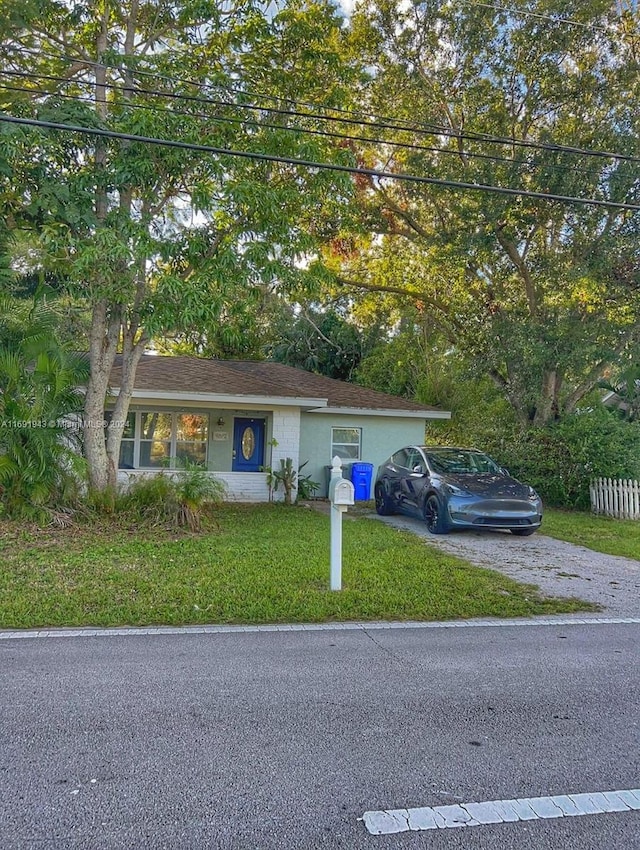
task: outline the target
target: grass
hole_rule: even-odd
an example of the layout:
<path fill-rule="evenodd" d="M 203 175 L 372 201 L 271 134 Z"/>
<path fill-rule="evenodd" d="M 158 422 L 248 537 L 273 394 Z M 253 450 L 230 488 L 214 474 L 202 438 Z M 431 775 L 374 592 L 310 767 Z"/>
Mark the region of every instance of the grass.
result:
<path fill-rule="evenodd" d="M 0 627 L 9 628 L 170 624 L 311 622 L 341 620 L 435 620 L 492 616 L 508 617 L 595 610 L 580 600 L 543 598 L 533 586 L 519 584 L 495 572 L 475 567 L 428 546 L 412 535 L 362 517 L 343 523 L 343 592 L 329 592 L 329 519 L 304 507 L 225 505 L 217 511 L 217 524 L 201 535 L 154 530 L 140 531 L 104 521 L 54 532 L 25 531 L 4 522 L 0 527 Z"/>
<path fill-rule="evenodd" d="M 587 512 L 565 511 L 550 509 L 545 509 L 542 531 L 546 535 L 584 546 L 598 552 L 640 560 L 640 522 L 629 520 L 619 520 L 608 517 L 600 517 Z"/>

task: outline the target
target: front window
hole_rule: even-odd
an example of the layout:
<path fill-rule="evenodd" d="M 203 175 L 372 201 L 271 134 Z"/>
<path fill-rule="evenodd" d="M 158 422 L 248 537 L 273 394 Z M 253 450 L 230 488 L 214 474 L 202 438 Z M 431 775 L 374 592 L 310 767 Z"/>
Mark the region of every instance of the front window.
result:
<path fill-rule="evenodd" d="M 175 457 L 179 460 L 201 465 L 206 465 L 207 455 L 208 416 L 193 414 L 178 414 L 176 428 L 176 444 Z"/>
<path fill-rule="evenodd" d="M 120 447 L 119 464 L 120 468 L 134 468 L 135 433 L 135 422 L 136 414 L 129 412 L 126 419 Z"/>
<path fill-rule="evenodd" d="M 355 461 L 360 460 L 361 454 L 361 428 L 332 428 L 331 458 L 337 456 L 344 460 Z"/>
<path fill-rule="evenodd" d="M 139 413 L 130 412 L 127 417 L 120 449 L 119 467 L 123 469 L 146 468 L 154 469 L 179 467 L 187 462 L 206 467 L 209 424 L 209 416 L 205 414 L 144 411 Z M 107 412 L 106 419 L 110 422 L 111 414 Z"/>
<path fill-rule="evenodd" d="M 135 435 L 136 414 L 133 412 L 129 412 L 125 421 L 120 447 L 119 458 L 119 468 L 126 469 L 134 469 Z M 107 423 L 107 427 L 111 427 L 111 424 L 113 416 L 111 411 L 105 411 L 105 420 Z"/>
<path fill-rule="evenodd" d="M 172 431 L 174 413 L 142 412 L 140 422 L 140 466 L 154 468 L 169 466 L 171 455 Z"/>

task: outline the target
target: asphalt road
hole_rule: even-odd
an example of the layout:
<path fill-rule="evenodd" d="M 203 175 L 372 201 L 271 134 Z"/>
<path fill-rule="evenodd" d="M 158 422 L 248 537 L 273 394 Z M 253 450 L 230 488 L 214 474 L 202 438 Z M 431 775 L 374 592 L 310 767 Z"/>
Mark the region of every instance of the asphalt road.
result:
<path fill-rule="evenodd" d="M 570 625 L 463 628 L 46 638 L 0 641 L 0 847 L 4 850 L 144 850 L 148 848 L 260 850 L 455 848 L 598 850 L 640 848 L 640 811 L 379 836 L 369 835 L 359 817 L 371 810 L 622 789 L 640 788 L 640 624 Z"/>

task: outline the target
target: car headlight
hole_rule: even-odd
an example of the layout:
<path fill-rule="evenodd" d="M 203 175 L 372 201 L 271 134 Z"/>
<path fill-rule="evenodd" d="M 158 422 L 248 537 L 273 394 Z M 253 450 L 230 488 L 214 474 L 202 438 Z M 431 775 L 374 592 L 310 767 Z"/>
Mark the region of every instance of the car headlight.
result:
<path fill-rule="evenodd" d="M 536 491 L 530 486 L 528 488 L 528 499 L 531 501 L 538 501 L 541 499 L 540 498 Z"/>
<path fill-rule="evenodd" d="M 458 496 L 465 497 L 469 497 L 471 494 L 467 491 L 461 488 L 448 483 L 443 487 L 448 494 Z"/>

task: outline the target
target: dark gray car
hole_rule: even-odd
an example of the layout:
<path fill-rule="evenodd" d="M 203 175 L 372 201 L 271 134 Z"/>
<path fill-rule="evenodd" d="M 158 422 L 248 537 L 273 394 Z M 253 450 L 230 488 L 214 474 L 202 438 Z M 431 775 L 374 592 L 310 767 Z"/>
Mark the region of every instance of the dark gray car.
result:
<path fill-rule="evenodd" d="M 512 477 L 487 455 L 474 449 L 416 446 L 409 446 L 398 451 L 379 467 L 374 488 L 376 509 L 381 516 L 399 512 L 416 514 L 425 519 L 429 531 L 436 534 L 444 534 L 455 528 L 472 528 L 507 529 L 516 535 L 524 536 L 534 533 L 540 526 L 542 519 L 542 502 L 534 489 Z"/>

